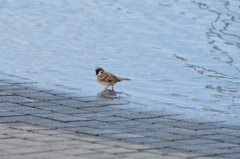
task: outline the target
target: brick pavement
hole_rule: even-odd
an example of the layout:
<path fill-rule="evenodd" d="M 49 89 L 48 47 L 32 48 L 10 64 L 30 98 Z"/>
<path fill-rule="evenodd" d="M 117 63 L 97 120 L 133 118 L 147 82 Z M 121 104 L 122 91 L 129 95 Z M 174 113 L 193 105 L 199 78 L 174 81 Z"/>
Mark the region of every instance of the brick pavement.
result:
<path fill-rule="evenodd" d="M 186 113 L 177 113 L 168 109 L 164 109 L 160 106 L 149 109 L 149 106 L 140 104 L 124 98 L 109 99 L 103 94 L 108 92 L 104 92 L 98 96 L 83 96 L 71 93 L 64 93 L 54 90 L 41 89 L 33 82 L 26 79 L 11 75 L 0 73 L 0 158 L 3 159 L 33 159 L 40 159 L 60 158 L 69 159 L 73 158 L 100 159 L 130 159 L 137 158 L 141 159 L 148 158 L 179 159 L 232 158 L 236 159 L 240 158 L 240 124 L 236 121 L 229 122 L 218 120 L 211 120 L 195 116 L 188 117 Z"/>

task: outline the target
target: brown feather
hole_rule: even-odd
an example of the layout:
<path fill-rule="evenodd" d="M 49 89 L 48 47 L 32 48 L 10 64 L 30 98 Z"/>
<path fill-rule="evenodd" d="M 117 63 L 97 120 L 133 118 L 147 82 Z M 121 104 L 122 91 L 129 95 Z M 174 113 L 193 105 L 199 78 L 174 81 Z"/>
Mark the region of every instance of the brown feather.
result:
<path fill-rule="evenodd" d="M 103 72 L 103 73 L 98 76 L 98 77 L 100 80 L 101 81 L 106 82 L 115 83 L 120 81 L 116 76 L 108 72 Z"/>

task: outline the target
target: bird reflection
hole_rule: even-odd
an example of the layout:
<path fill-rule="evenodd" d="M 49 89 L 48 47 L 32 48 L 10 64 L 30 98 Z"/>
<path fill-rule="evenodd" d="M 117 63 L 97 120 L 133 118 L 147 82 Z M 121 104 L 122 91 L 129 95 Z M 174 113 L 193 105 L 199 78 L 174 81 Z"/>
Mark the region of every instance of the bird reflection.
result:
<path fill-rule="evenodd" d="M 117 97 L 117 92 L 113 91 L 115 90 L 111 90 L 105 89 L 107 90 L 104 90 L 98 93 L 97 96 L 100 98 L 109 99 L 113 100 L 111 99 L 116 99 Z"/>

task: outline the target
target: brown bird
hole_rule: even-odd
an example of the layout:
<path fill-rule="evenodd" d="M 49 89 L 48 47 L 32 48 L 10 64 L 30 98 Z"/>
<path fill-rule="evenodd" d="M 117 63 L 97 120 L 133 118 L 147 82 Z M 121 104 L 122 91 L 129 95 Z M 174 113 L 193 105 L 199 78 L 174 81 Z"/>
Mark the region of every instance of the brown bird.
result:
<path fill-rule="evenodd" d="M 105 89 L 106 89 L 110 86 L 112 86 L 112 90 L 113 88 L 113 87 L 117 82 L 121 82 L 123 80 L 131 80 L 127 78 L 121 78 L 114 75 L 108 72 L 105 72 L 102 68 L 98 67 L 97 67 L 95 71 L 96 71 L 96 78 L 99 83 L 106 86 Z"/>

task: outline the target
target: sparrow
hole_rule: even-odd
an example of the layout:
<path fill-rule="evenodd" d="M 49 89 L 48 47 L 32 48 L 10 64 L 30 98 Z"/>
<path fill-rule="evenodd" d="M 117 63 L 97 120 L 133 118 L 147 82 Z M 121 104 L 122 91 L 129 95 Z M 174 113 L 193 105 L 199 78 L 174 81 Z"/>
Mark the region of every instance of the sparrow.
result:
<path fill-rule="evenodd" d="M 108 72 L 105 72 L 102 68 L 98 67 L 97 67 L 95 71 L 96 71 L 96 80 L 101 84 L 106 86 L 105 89 L 106 89 L 110 86 L 112 86 L 112 90 L 113 90 L 113 86 L 118 82 L 121 82 L 123 80 L 131 80 L 127 78 L 121 78 L 114 75 Z"/>

